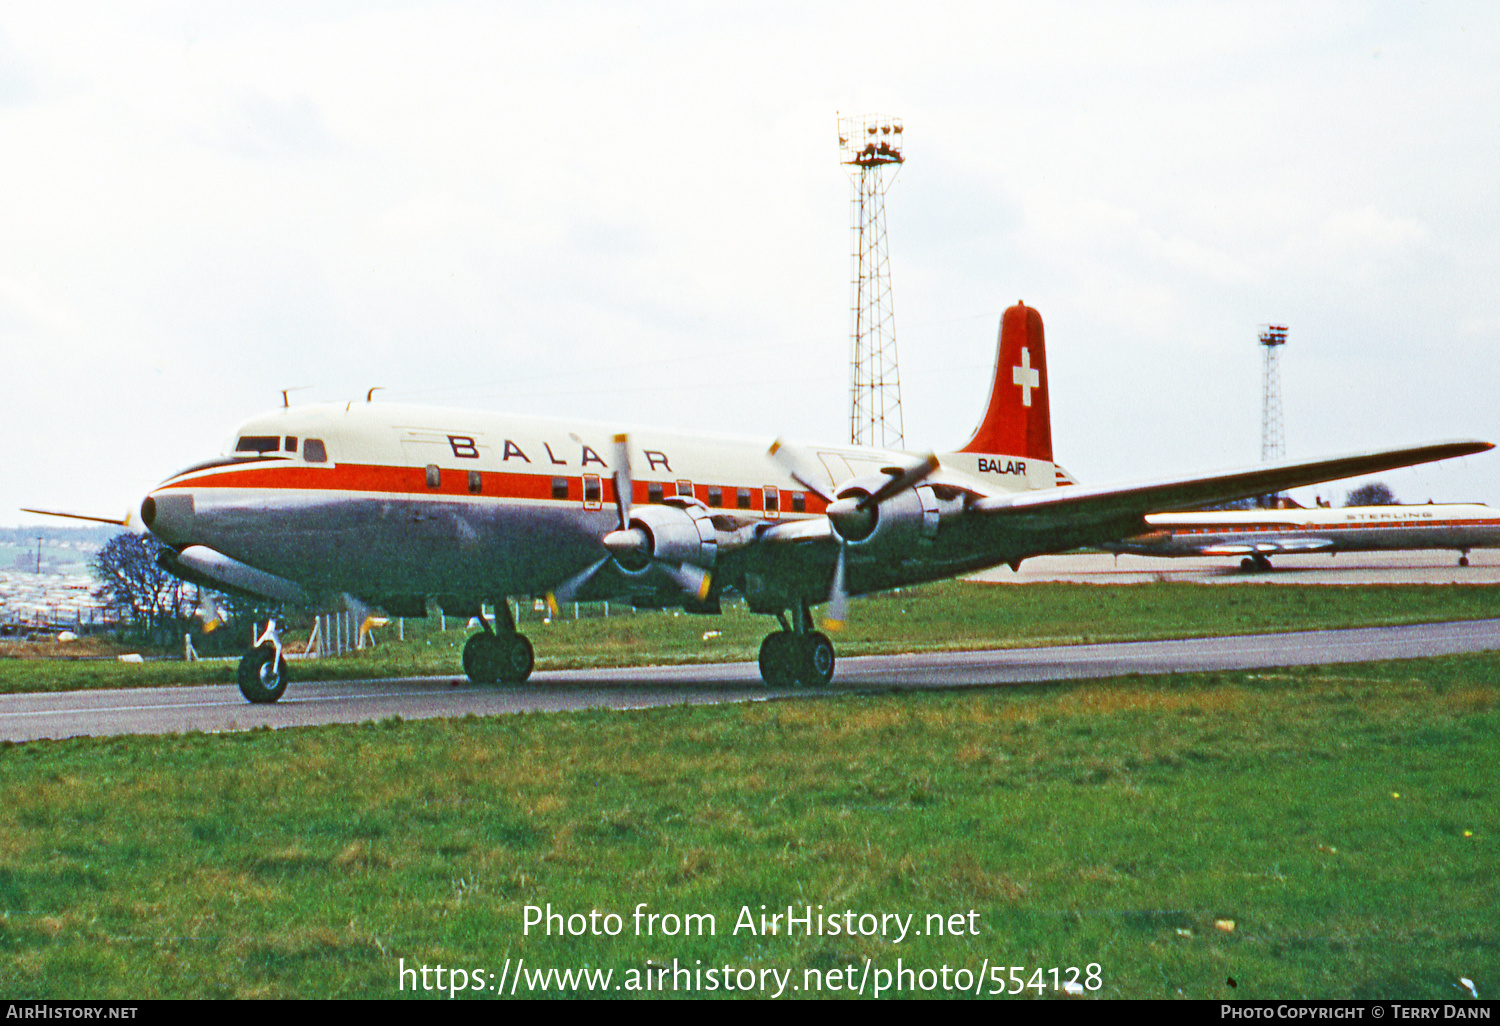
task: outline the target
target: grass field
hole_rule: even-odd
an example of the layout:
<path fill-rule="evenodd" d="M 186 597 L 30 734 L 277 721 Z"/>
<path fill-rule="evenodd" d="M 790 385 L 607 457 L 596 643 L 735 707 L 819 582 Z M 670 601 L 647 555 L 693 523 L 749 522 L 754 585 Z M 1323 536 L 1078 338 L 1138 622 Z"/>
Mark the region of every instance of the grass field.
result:
<path fill-rule="evenodd" d="M 1500 587 L 1464 586 L 1315 587 L 1248 585 L 1232 587 L 1171 583 L 1110 587 L 1069 584 L 1034 584 L 1022 588 L 955 581 L 885 594 L 853 603 L 852 623 L 836 639 L 840 655 L 1084 643 L 1457 620 L 1500 616 Z M 567 606 L 558 620 L 544 625 L 528 609 L 521 628 L 534 641 L 539 669 L 697 662 L 755 659 L 760 640 L 774 627 L 774 620 L 728 604 L 724 615 L 704 617 L 655 612 L 571 619 Z M 120 649 L 87 642 L 0 646 L 0 693 L 31 691 L 234 682 L 234 663 L 169 661 L 126 666 L 110 660 L 79 661 L 66 658 L 80 653 L 111 654 Z M 466 635 L 462 621 L 449 619 L 450 631 L 440 631 L 438 618 L 405 621 L 406 643 L 397 642 L 394 624 L 380 632 L 378 647 L 344 657 L 294 663 L 292 680 L 459 674 L 459 653 Z M 305 633 L 288 632 L 288 641 L 305 641 Z"/>
<path fill-rule="evenodd" d="M 996 965 L 1007 967 L 1099 966 L 1100 997 L 1460 997 L 1453 981 L 1470 976 L 1486 998 L 1500 985 L 1500 783 L 1500 654 L 1382 664 L 1160 677 L 973 692 L 831 697 L 768 704 L 370 724 L 236 734 L 34 742 L 0 747 L 0 993 L 7 997 L 398 996 L 398 966 L 464 967 L 466 983 L 550 968 L 610 970 L 612 987 L 650 979 L 654 966 L 787 972 L 789 989 L 850 965 L 883 971 L 948 968 L 955 983 Z M 741 909 L 793 905 L 859 913 L 955 914 L 978 935 L 816 937 L 732 933 Z M 623 916 L 619 937 L 522 935 L 526 905 L 568 913 L 613 912 Z M 636 936 L 630 913 L 642 901 L 655 913 L 713 913 L 715 936 Z"/>

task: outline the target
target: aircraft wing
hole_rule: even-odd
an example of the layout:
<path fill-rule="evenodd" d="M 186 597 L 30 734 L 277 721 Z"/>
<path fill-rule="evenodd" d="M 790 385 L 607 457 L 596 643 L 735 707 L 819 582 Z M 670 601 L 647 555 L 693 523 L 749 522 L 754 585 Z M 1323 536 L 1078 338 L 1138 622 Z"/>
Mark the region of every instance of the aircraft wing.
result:
<path fill-rule="evenodd" d="M 1150 530 L 1144 519 L 1147 514 L 1272 493 L 1290 488 L 1363 475 L 1490 450 L 1494 444 L 1473 439 L 1350 454 L 1310 461 L 1283 461 L 1207 475 L 1103 487 L 1074 486 L 979 499 L 968 508 L 981 516 L 990 532 L 1002 532 L 1028 555 L 1113 541 Z"/>
<path fill-rule="evenodd" d="M 1205 556 L 1227 556 L 1317 553 L 1333 551 L 1334 545 L 1330 539 L 1309 537 L 1285 539 L 1266 542 L 1213 544 L 1204 546 L 1198 549 L 1198 554 Z"/>

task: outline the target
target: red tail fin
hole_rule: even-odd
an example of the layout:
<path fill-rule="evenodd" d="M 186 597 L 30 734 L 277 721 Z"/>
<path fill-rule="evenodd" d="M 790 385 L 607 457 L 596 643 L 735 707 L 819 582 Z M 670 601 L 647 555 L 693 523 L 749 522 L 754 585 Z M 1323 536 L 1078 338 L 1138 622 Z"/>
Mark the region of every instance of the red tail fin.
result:
<path fill-rule="evenodd" d="M 1052 451 L 1048 397 L 1050 385 L 1046 367 L 1043 325 L 1038 311 L 1019 303 L 1005 311 L 1001 324 L 995 372 L 989 406 L 973 437 L 959 452 L 999 454 L 1052 461 Z"/>

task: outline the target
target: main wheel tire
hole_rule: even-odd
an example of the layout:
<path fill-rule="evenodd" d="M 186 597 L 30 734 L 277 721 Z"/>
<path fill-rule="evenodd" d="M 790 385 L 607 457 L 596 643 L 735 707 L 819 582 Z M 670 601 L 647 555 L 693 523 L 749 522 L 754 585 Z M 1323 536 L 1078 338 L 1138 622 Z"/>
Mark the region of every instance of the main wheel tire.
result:
<path fill-rule="evenodd" d="M 1465 567 L 1469 566 L 1469 560 L 1466 554 L 1459 558 L 1458 563 L 1459 567 Z"/>
<path fill-rule="evenodd" d="M 239 688 L 247 701 L 254 704 L 272 703 L 279 699 L 286 689 L 289 678 L 285 658 L 278 658 L 274 647 L 268 645 L 248 651 L 238 666 L 237 679 Z"/>
<path fill-rule="evenodd" d="M 770 687 L 787 687 L 796 683 L 796 670 L 793 659 L 795 636 L 785 631 L 777 631 L 767 636 L 760 647 L 758 661 L 763 682 Z"/>
<path fill-rule="evenodd" d="M 497 636 L 498 672 L 499 681 L 509 684 L 517 684 L 525 682 L 532 672 L 534 665 L 534 650 L 528 639 L 519 633 L 514 633 L 507 636 Z"/>
<path fill-rule="evenodd" d="M 470 637 L 465 644 L 462 655 L 462 664 L 465 673 L 471 681 L 477 684 L 493 684 L 499 676 L 502 654 L 500 639 L 486 630 Z"/>
<path fill-rule="evenodd" d="M 797 680 L 805 686 L 812 687 L 823 687 L 828 685 L 833 677 L 835 661 L 835 654 L 831 640 L 825 635 L 819 632 L 809 632 L 798 640 L 796 671 Z"/>

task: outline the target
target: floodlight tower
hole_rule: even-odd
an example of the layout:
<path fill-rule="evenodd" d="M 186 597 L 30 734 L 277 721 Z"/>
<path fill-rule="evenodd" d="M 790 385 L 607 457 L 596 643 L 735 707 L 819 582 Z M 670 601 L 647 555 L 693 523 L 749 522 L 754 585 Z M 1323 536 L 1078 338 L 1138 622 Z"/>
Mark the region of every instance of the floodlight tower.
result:
<path fill-rule="evenodd" d="M 838 118 L 840 154 L 851 180 L 851 231 L 852 235 L 850 417 L 852 444 L 901 449 L 904 441 L 885 223 L 885 167 L 895 165 L 897 174 L 904 160 L 902 120 L 882 115 Z"/>
<path fill-rule="evenodd" d="M 1261 459 L 1264 463 L 1285 457 L 1285 444 L 1278 359 L 1280 347 L 1285 346 L 1288 328 L 1284 325 L 1263 325 L 1258 335 L 1259 343 L 1264 350 Z M 1259 504 L 1265 508 L 1282 508 L 1282 497 L 1279 492 L 1260 497 Z"/>
<path fill-rule="evenodd" d="M 1258 337 L 1264 352 L 1261 459 L 1264 463 L 1284 457 L 1286 449 L 1283 422 L 1278 357 L 1280 348 L 1286 344 L 1288 328 L 1283 325 L 1263 325 Z"/>

